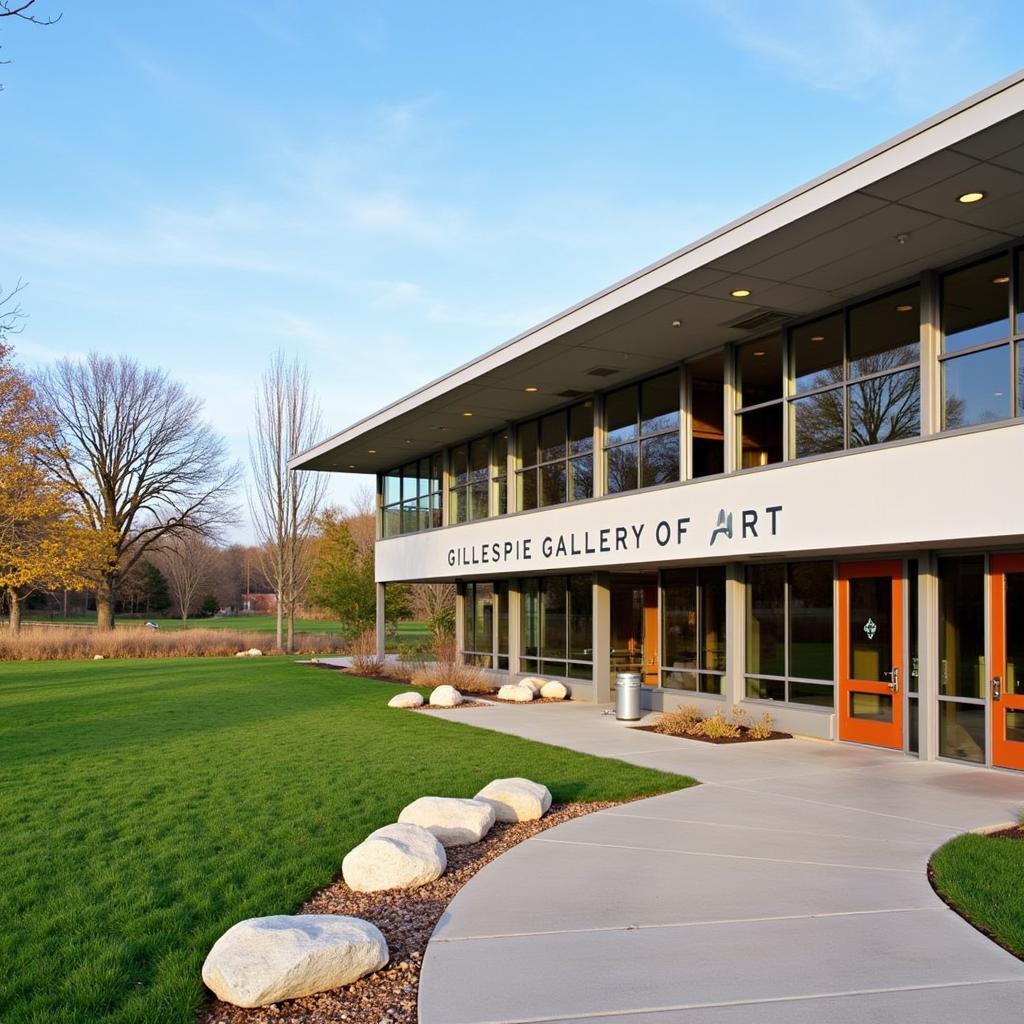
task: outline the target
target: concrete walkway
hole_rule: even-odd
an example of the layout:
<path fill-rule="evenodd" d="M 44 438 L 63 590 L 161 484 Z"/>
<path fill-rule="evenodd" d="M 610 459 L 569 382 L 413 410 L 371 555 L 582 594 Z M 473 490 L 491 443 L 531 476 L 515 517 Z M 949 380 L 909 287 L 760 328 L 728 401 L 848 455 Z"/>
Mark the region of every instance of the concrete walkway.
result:
<path fill-rule="evenodd" d="M 954 765 L 922 763 L 901 754 L 803 739 L 721 747 L 634 731 L 588 705 L 516 707 L 504 706 L 452 713 L 460 721 L 700 778 L 704 785 L 573 820 L 520 844 L 473 877 L 448 908 L 428 946 L 420 986 L 420 1024 L 478 1024 L 489 1022 L 593 1021 L 602 1024 L 869 1024 L 1018 1023 L 1024 1019 L 1024 965 L 970 927 L 937 898 L 926 881 L 926 860 L 944 840 L 964 830 L 1012 820 L 1024 800 L 1024 777 Z"/>

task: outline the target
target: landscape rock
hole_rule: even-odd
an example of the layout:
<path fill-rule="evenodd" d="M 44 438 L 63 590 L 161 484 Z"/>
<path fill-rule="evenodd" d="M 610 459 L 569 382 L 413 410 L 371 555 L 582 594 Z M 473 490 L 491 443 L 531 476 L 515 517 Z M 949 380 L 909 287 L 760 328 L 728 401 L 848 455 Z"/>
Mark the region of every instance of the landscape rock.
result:
<path fill-rule="evenodd" d="M 388 703 L 388 707 L 397 708 L 418 708 L 424 704 L 424 698 L 418 693 L 410 691 L 401 693 L 390 699 Z"/>
<path fill-rule="evenodd" d="M 498 699 L 502 700 L 525 703 L 534 700 L 536 692 L 529 687 L 517 684 L 505 684 L 500 687 L 497 695 Z"/>
<path fill-rule="evenodd" d="M 569 694 L 568 686 L 558 681 L 552 680 L 545 683 L 540 692 L 540 696 L 545 699 L 565 700 Z"/>
<path fill-rule="evenodd" d="M 460 692 L 450 685 L 442 685 L 435 688 L 431 693 L 429 699 L 429 704 L 434 707 L 453 707 L 463 703 L 463 697 Z"/>
<path fill-rule="evenodd" d="M 493 805 L 497 822 L 516 822 L 540 819 L 551 805 L 551 795 L 548 789 L 544 786 L 524 778 L 495 779 L 476 794 L 476 799 L 485 800 Z"/>
<path fill-rule="evenodd" d="M 473 799 L 434 797 L 427 796 L 417 799 L 402 810 L 398 822 L 418 825 L 428 831 L 446 847 L 466 845 L 478 842 L 488 833 L 495 821 L 494 807 L 486 801 Z"/>
<path fill-rule="evenodd" d="M 255 657 L 262 656 L 263 653 L 261 649 L 255 648 L 251 648 L 246 652 L 249 657 Z"/>
<path fill-rule="evenodd" d="M 235 657 L 247 657 L 248 653 L 245 651 L 241 651 L 236 653 Z"/>
<path fill-rule="evenodd" d="M 377 830 L 345 856 L 342 863 L 342 877 L 350 888 L 359 892 L 372 892 L 394 889 L 417 888 L 434 880 L 443 874 L 448 863 L 444 848 L 431 832 L 417 824 L 395 823 Z"/>
<path fill-rule="evenodd" d="M 93 660 L 105 660 L 105 656 L 101 654 L 97 654 L 93 656 Z"/>
<path fill-rule="evenodd" d="M 347 985 L 385 966 L 390 956 L 385 938 L 376 926 L 359 918 L 327 914 L 295 915 L 278 915 L 244 920 L 231 927 L 213 946 L 202 968 L 202 979 L 219 999 L 242 1007 L 255 1007 L 301 997 Z"/>
<path fill-rule="evenodd" d="M 516 685 L 528 687 L 535 695 L 539 695 L 540 691 L 544 684 L 544 680 L 536 677 L 525 677 L 517 681 Z"/>

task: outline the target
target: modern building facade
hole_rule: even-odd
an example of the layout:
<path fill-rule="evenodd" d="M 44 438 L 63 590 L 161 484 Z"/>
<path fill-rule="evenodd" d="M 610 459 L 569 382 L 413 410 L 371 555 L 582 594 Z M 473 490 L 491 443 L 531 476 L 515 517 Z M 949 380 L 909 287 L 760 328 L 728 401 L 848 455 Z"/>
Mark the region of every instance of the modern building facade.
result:
<path fill-rule="evenodd" d="M 608 702 L 618 670 L 642 671 L 644 705 L 655 710 L 686 703 L 772 712 L 778 727 L 800 734 L 900 749 L 918 754 L 1024 771 L 1024 73 L 1019 73 L 605 290 L 376 413 L 293 460 L 294 468 L 378 474 L 377 596 L 381 616 L 388 582 L 453 580 L 458 586 L 460 656 L 496 674 L 566 678 L 576 700 Z"/>

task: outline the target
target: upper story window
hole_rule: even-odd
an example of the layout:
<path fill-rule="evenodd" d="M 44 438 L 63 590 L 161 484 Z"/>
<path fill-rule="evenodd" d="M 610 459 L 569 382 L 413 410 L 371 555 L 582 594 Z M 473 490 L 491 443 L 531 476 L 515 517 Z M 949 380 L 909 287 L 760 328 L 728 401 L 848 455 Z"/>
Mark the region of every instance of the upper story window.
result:
<path fill-rule="evenodd" d="M 517 432 L 518 466 L 517 471 L 518 510 L 529 510 L 593 497 L 593 403 L 589 400 L 519 425 Z"/>
<path fill-rule="evenodd" d="M 493 514 L 498 516 L 505 515 L 508 511 L 508 471 L 509 433 L 505 431 L 494 435 L 492 445 L 491 479 L 492 485 L 492 504 Z"/>
<path fill-rule="evenodd" d="M 974 425 L 1008 418 L 1023 411 L 1022 394 L 1014 395 L 1014 354 L 1020 359 L 1024 320 L 1021 310 L 1021 280 L 1022 256 L 1018 252 L 1014 274 L 1009 253 L 1002 254 L 945 275 L 941 283 L 941 318 L 943 339 L 941 356 L 943 429 Z M 1015 292 L 1017 312 L 1014 323 L 1011 297 Z M 1011 277 L 1016 277 L 1015 288 L 1011 288 Z"/>
<path fill-rule="evenodd" d="M 781 462 L 784 456 L 784 437 L 785 419 L 783 340 L 781 334 L 737 346 L 736 354 L 737 385 L 740 407 L 736 414 L 738 453 L 738 464 L 741 469 Z"/>
<path fill-rule="evenodd" d="M 487 518 L 489 514 L 489 494 L 491 483 L 490 437 L 486 436 L 449 449 L 449 523 L 456 524 Z"/>
<path fill-rule="evenodd" d="M 725 444 L 724 440 L 725 410 L 724 359 L 723 352 L 719 351 L 687 365 L 690 402 L 690 476 L 697 478 L 725 472 Z"/>
<path fill-rule="evenodd" d="M 432 456 L 410 463 L 382 475 L 382 536 L 389 537 L 442 526 L 442 457 L 440 452 Z"/>
<path fill-rule="evenodd" d="M 617 493 L 679 480 L 680 472 L 679 448 L 680 396 L 679 373 L 674 371 L 610 393 L 605 400 L 605 436 L 604 451 L 607 493 Z"/>

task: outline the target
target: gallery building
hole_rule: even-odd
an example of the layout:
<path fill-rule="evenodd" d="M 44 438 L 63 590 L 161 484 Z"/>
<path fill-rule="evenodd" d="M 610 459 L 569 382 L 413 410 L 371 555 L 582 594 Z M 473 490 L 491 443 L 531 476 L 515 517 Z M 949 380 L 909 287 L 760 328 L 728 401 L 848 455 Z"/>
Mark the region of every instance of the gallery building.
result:
<path fill-rule="evenodd" d="M 617 671 L 642 672 L 644 706 L 660 710 L 683 702 L 771 711 L 778 727 L 798 734 L 896 748 L 916 754 L 1024 770 L 1024 73 L 1020 73 L 831 171 L 454 370 L 292 460 L 295 469 L 378 474 L 379 526 L 376 558 L 380 622 L 388 583 L 450 580 L 458 585 L 458 643 L 462 659 L 502 676 L 539 675 L 569 680 L 574 700 L 609 702 Z"/>

